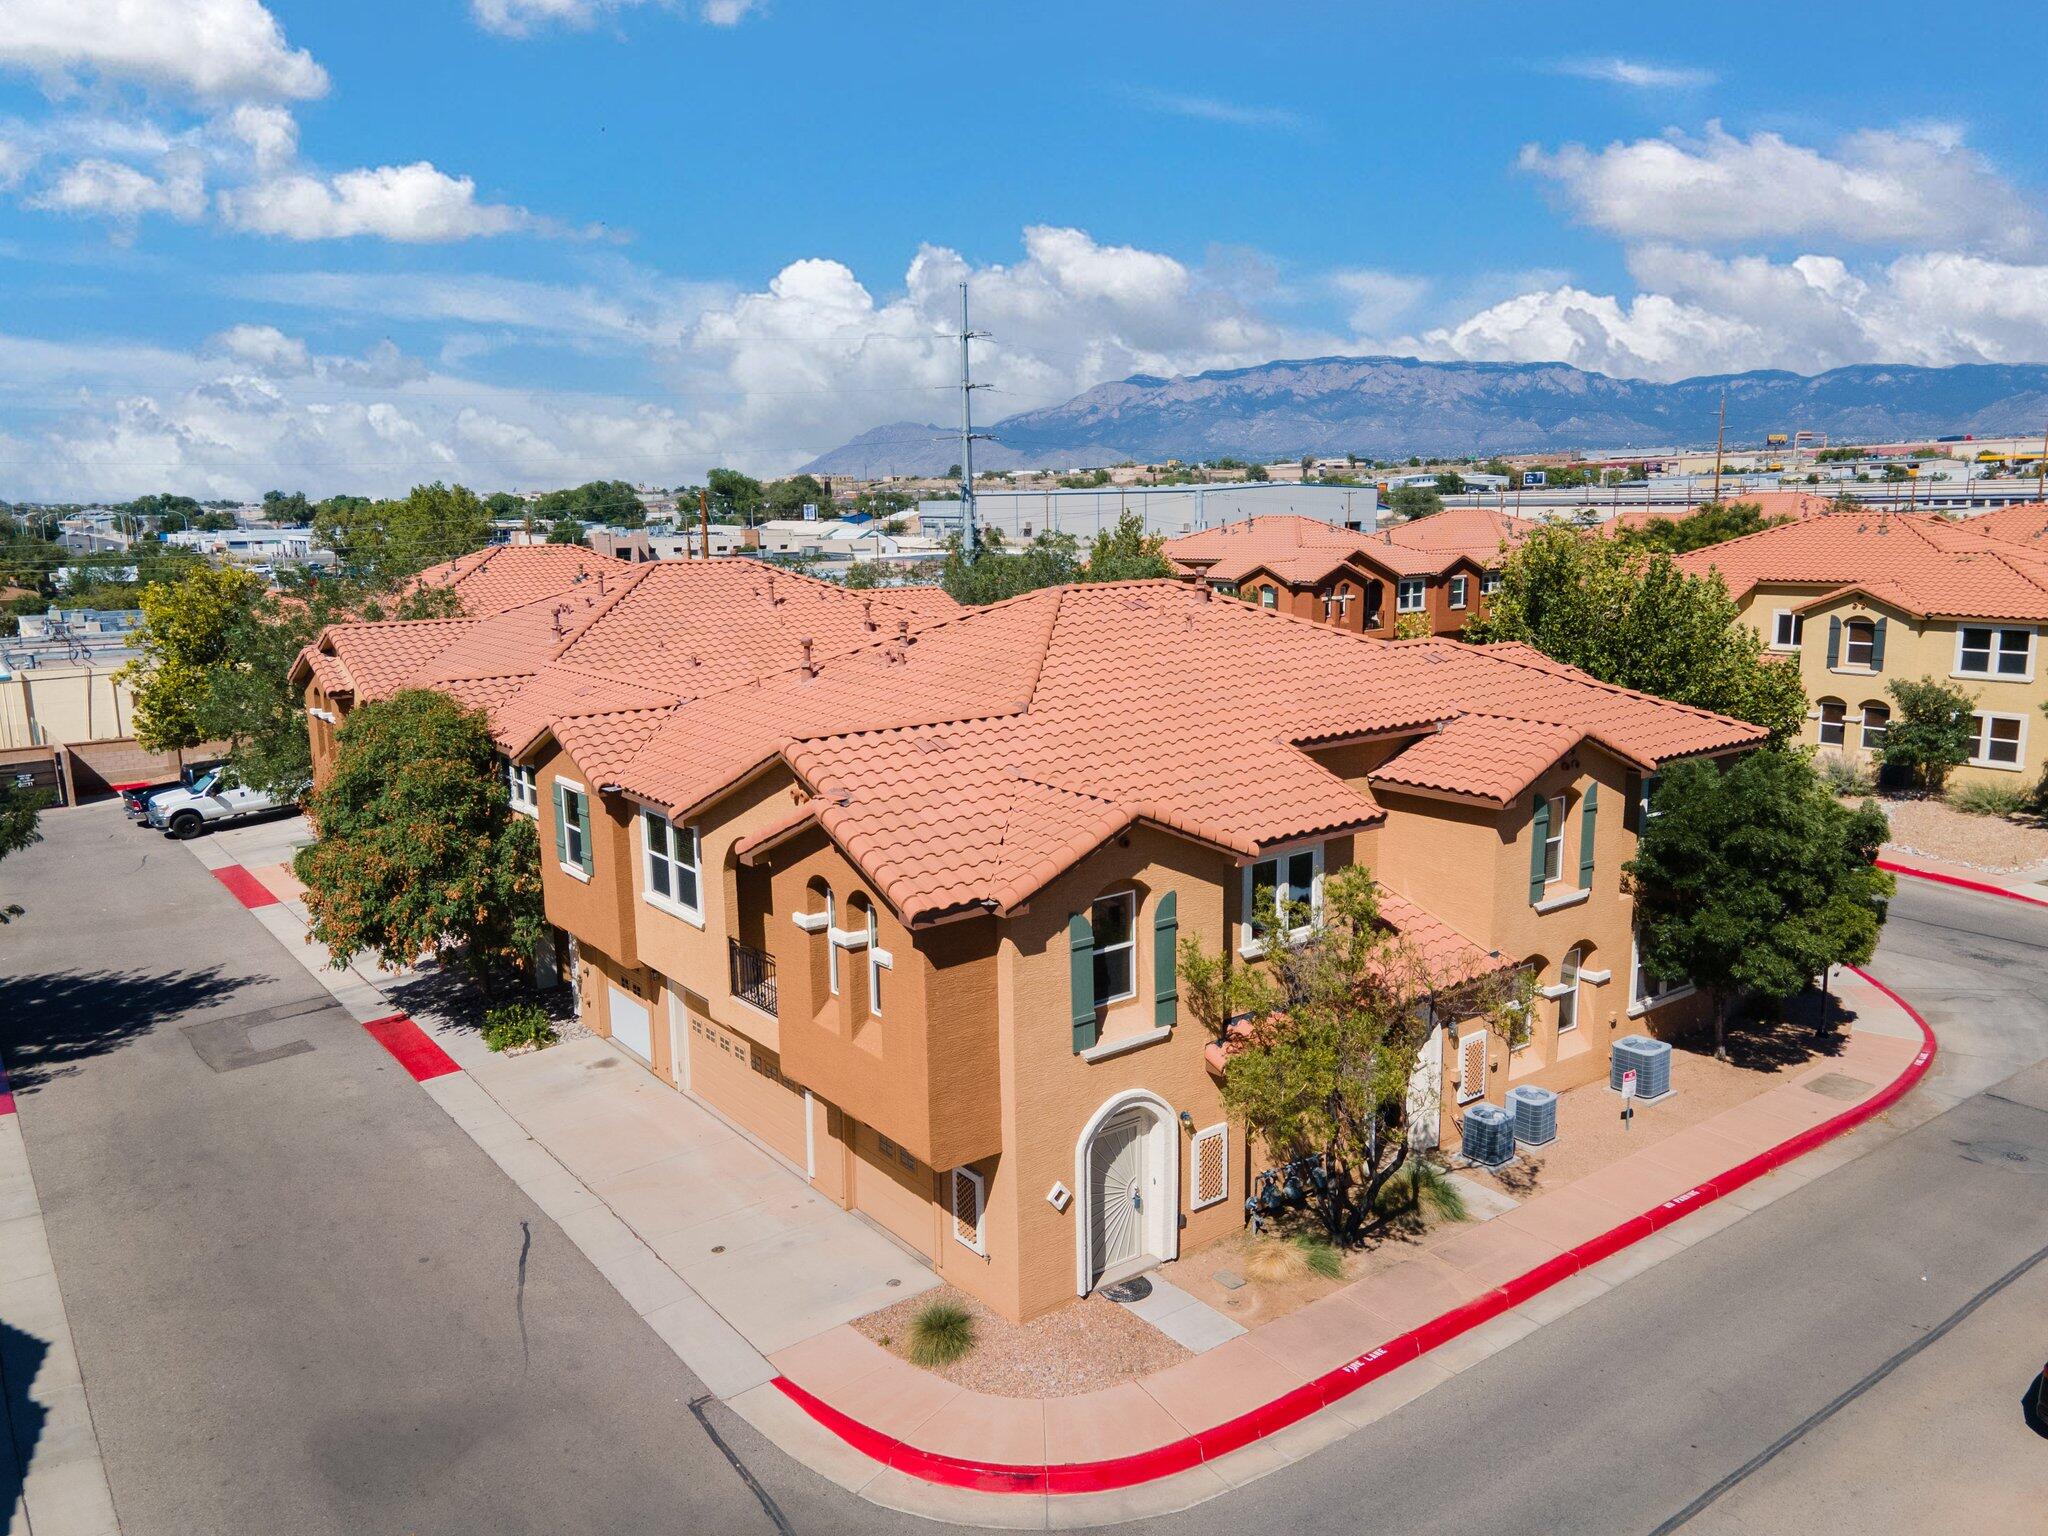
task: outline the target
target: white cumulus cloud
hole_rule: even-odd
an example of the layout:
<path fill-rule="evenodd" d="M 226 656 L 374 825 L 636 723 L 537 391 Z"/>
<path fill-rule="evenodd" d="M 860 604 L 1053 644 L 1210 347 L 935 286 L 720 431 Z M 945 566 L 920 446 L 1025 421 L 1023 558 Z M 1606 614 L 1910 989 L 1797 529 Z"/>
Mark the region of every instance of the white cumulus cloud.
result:
<path fill-rule="evenodd" d="M 221 191 L 217 200 L 223 222 L 242 231 L 303 241 L 368 236 L 409 243 L 438 243 L 503 234 L 534 226 L 536 221 L 523 208 L 478 201 L 473 178 L 447 175 L 425 160 L 408 165 L 349 170 L 328 177 L 300 171 Z"/>
<path fill-rule="evenodd" d="M 203 177 L 195 156 L 167 156 L 159 174 L 151 175 L 127 163 L 95 158 L 82 160 L 63 168 L 29 203 L 34 207 L 67 214 L 103 218 L 128 227 L 147 214 L 162 213 L 188 223 L 200 217 L 206 208 Z"/>
<path fill-rule="evenodd" d="M 1727 245 L 1832 238 L 1870 247 L 1945 247 L 1960 243 L 2010 255 L 2040 243 L 2042 223 L 2032 204 L 1982 156 L 1963 145 L 1946 125 L 1853 133 L 1830 153 L 1791 142 L 1779 134 L 1761 131 L 1744 139 L 1711 122 L 1698 139 L 1678 133 L 1593 149 L 1571 142 L 1551 151 L 1531 143 L 1520 152 L 1520 167 L 1553 183 L 1581 221 L 1626 239 Z"/>
<path fill-rule="evenodd" d="M 56 89 L 69 85 L 78 74 L 177 89 L 208 100 L 299 99 L 319 96 L 327 89 L 327 75 L 305 50 L 290 47 L 276 18 L 257 0 L 6 0 L 0 7 L 0 66 L 32 71 Z"/>
<path fill-rule="evenodd" d="M 1717 78 L 1713 71 L 1698 67 L 1666 65 L 1614 56 L 1565 60 L 1554 66 L 1558 73 L 1638 89 L 1683 89 L 1704 87 L 1715 83 Z"/>
<path fill-rule="evenodd" d="M 588 29 L 605 14 L 642 5 L 643 0 L 471 0 L 471 12 L 479 24 L 488 30 L 510 37 L 525 37 L 551 26 Z M 734 26 L 760 7 L 760 0 L 703 0 L 692 8 L 666 0 L 671 9 L 691 9 L 706 23 L 718 26 Z"/>

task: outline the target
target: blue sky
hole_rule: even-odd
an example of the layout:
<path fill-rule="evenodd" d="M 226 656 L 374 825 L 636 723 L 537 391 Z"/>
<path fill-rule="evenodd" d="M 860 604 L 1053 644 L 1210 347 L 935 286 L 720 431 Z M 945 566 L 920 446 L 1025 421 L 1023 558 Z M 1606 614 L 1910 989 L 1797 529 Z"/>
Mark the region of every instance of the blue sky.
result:
<path fill-rule="evenodd" d="M 398 489 L 425 477 L 525 488 L 601 475 L 676 484 L 720 462 L 776 473 L 881 421 L 945 416 L 952 284 L 972 282 L 991 415 L 1061 399 L 1102 379 L 1338 351 L 1563 361 L 1647 378 L 1746 368 L 2048 359 L 2048 253 L 2035 92 L 1995 62 L 2041 57 L 2048 21 L 2038 7 L 1980 6 L 1967 47 L 1943 41 L 1922 7 L 1240 3 L 915 5 L 817 0 L 10 0 L 0 8 L 0 498 Z"/>

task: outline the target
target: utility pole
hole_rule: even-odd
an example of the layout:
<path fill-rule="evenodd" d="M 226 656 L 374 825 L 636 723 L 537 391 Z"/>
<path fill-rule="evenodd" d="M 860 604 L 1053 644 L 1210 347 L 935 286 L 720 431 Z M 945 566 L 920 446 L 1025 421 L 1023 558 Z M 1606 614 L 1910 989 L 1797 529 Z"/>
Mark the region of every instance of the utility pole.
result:
<path fill-rule="evenodd" d="M 710 557 L 708 508 L 708 485 L 700 488 L 700 509 L 701 557 L 706 559 Z"/>
<path fill-rule="evenodd" d="M 967 282 L 959 284 L 960 299 L 961 419 L 960 447 L 961 453 L 962 549 L 969 560 L 975 558 L 978 548 L 978 533 L 972 457 L 972 442 L 977 439 L 972 426 L 971 394 L 976 387 L 971 378 L 970 344 L 973 339 L 985 339 L 987 333 L 973 332 L 969 323 Z"/>
<path fill-rule="evenodd" d="M 1721 496 L 1722 465 L 1725 437 L 1726 386 L 1721 393 L 1717 431 L 1717 442 L 1712 503 L 1718 506 Z"/>
<path fill-rule="evenodd" d="M 2042 458 L 2037 464 L 2037 501 L 2048 501 L 2048 429 L 2044 429 L 2043 448 Z"/>

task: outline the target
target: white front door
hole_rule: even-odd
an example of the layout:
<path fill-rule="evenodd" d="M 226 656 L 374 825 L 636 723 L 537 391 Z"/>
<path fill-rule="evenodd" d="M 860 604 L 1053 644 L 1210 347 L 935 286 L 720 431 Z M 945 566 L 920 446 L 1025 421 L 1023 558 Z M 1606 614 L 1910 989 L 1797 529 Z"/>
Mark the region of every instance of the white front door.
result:
<path fill-rule="evenodd" d="M 651 1023 L 648 1009 L 643 1002 L 612 985 L 608 990 L 609 1014 L 612 1039 L 644 1061 L 651 1062 Z"/>
<path fill-rule="evenodd" d="M 1097 1132 L 1092 1159 L 1095 1186 L 1091 1193 L 1091 1215 L 1096 1227 L 1092 1244 L 1098 1276 L 1137 1259 L 1144 1252 L 1147 1227 L 1145 1157 L 1148 1135 L 1147 1117 L 1140 1111 L 1120 1115 Z"/>

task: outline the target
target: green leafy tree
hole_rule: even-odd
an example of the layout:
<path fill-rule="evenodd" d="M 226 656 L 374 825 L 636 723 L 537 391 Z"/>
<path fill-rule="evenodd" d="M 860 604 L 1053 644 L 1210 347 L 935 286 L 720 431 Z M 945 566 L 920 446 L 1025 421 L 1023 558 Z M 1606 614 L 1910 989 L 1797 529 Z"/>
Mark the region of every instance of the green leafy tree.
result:
<path fill-rule="evenodd" d="M 1624 868 L 1633 883 L 1642 965 L 1654 977 L 1689 980 L 1711 994 L 1717 1054 L 1725 1054 L 1723 1031 L 1728 1002 L 1743 992 L 1776 1002 L 1798 993 L 1836 964 L 1861 964 L 1874 950 L 1893 889 L 1893 878 L 1873 864 L 1888 829 L 1884 816 L 1869 801 L 1854 809 L 1840 805 L 1802 753 L 1764 751 L 1749 754 L 1725 769 L 1702 759 L 1678 762 L 1659 774 L 1634 857 Z"/>
<path fill-rule="evenodd" d="M 645 509 L 634 486 L 621 480 L 595 480 L 572 488 L 548 492 L 536 498 L 533 510 L 536 517 L 543 520 L 577 518 L 586 522 L 628 529 L 645 527 Z"/>
<path fill-rule="evenodd" d="M 282 525 L 301 525 L 310 522 L 313 510 L 303 492 L 285 492 L 273 490 L 265 493 L 262 499 L 263 514 L 267 522 Z"/>
<path fill-rule="evenodd" d="M 1352 1247 L 1377 1232 L 1389 1218 L 1380 1195 L 1411 1155 L 1408 1091 L 1422 1049 L 1438 1019 L 1480 1017 L 1512 1037 L 1515 1001 L 1526 999 L 1526 980 L 1504 976 L 1453 986 L 1433 974 L 1416 950 L 1379 919 L 1374 881 L 1365 867 L 1353 864 L 1326 880 L 1320 914 L 1262 891 L 1254 920 L 1257 931 L 1301 934 L 1294 944 L 1270 944 L 1263 964 L 1248 965 L 1227 949 L 1212 956 L 1192 937 L 1180 940 L 1177 963 L 1188 1010 L 1227 1048 L 1223 1102 L 1276 1161 L 1319 1160 L 1321 1177 L 1304 1181 L 1308 1208 L 1333 1244 Z"/>
<path fill-rule="evenodd" d="M 1620 541 L 1640 549 L 1677 554 L 1699 549 L 1774 527 L 1790 519 L 1764 517 L 1757 502 L 1708 503 L 1682 518 L 1651 518 L 1641 527 L 1625 529 L 1618 536 Z"/>
<path fill-rule="evenodd" d="M 727 468 L 714 468 L 708 472 L 707 485 L 712 518 L 722 522 L 751 524 L 762 518 L 766 495 L 760 481 L 737 471 Z"/>
<path fill-rule="evenodd" d="M 1173 567 L 1163 554 L 1164 535 L 1148 534 L 1142 513 L 1126 509 L 1112 527 L 1101 530 L 1093 539 L 1081 579 L 1094 582 L 1165 578 L 1173 576 Z"/>
<path fill-rule="evenodd" d="M 1646 555 L 1615 540 L 1585 537 L 1565 527 L 1536 529 L 1508 559 L 1486 615 L 1467 622 L 1466 638 L 1478 642 L 1519 641 L 1605 681 L 1751 722 L 1767 728 L 1779 743 L 1797 738 L 1805 716 L 1806 698 L 1797 668 L 1766 655 L 1760 635 L 1737 621 L 1737 611 L 1717 573 L 1695 577 L 1679 570 L 1667 554 Z"/>
<path fill-rule="evenodd" d="M 1244 478 L 1249 482 L 1270 482 L 1270 472 L 1264 464 L 1249 464 L 1245 471 Z"/>
<path fill-rule="evenodd" d="M 871 489 L 858 492 L 853 505 L 853 513 L 873 519 L 888 519 L 910 510 L 916 505 L 916 498 L 907 492 L 881 489 Z M 696 500 L 693 494 L 687 503 L 694 509 Z"/>
<path fill-rule="evenodd" d="M 579 545 L 583 543 L 586 531 L 585 526 L 580 520 L 572 517 L 564 517 L 553 524 L 549 530 L 546 542 L 552 545 Z"/>
<path fill-rule="evenodd" d="M 1443 509 L 1442 495 L 1436 490 L 1428 487 L 1404 486 L 1393 489 L 1388 498 L 1389 510 L 1396 520 L 1410 520 L 1431 515 Z"/>
<path fill-rule="evenodd" d="M 528 505 L 521 497 L 509 492 L 497 491 L 484 498 L 484 507 L 489 517 L 495 520 L 525 519 L 528 515 Z"/>
<path fill-rule="evenodd" d="M 1442 495 L 1461 494 L 1467 489 L 1463 476 L 1453 470 L 1437 473 L 1435 489 Z"/>
<path fill-rule="evenodd" d="M 1896 706 L 1886 729 L 1882 753 L 1885 764 L 1906 774 L 1916 787 L 1939 794 L 1949 773 L 1969 760 L 1975 738 L 1975 697 L 1953 682 L 1926 677 L 1894 680 L 1887 689 Z"/>
<path fill-rule="evenodd" d="M 39 815 L 50 799 L 47 793 L 36 789 L 18 787 L 10 783 L 0 783 L 0 860 L 40 840 Z M 23 913 L 24 909 L 17 903 L 0 904 L 0 925 Z"/>
<path fill-rule="evenodd" d="M 342 723 L 333 775 L 307 802 L 320 837 L 294 857 L 294 871 L 305 886 L 312 936 L 327 946 L 337 969 L 367 952 L 385 969 L 401 969 L 428 955 L 455 948 L 471 976 L 488 994 L 507 969 L 525 976 L 544 930 L 538 843 L 532 819 L 512 813 L 485 719 L 435 691 L 409 690 L 357 706 Z"/>
<path fill-rule="evenodd" d="M 819 519 L 830 519 L 836 515 L 832 496 L 821 481 L 809 474 L 799 474 L 772 483 L 765 488 L 765 506 L 768 517 L 779 519 L 800 519 L 805 505 L 815 506 Z"/>
<path fill-rule="evenodd" d="M 138 743 L 152 752 L 175 752 L 192 748 L 208 740 L 204 717 L 216 669 L 233 658 L 236 636 L 264 590 L 261 581 L 249 572 L 201 566 L 174 583 L 153 583 L 143 588 L 138 601 L 145 618 L 135 657 L 121 669 L 135 702 L 134 729 Z"/>
<path fill-rule="evenodd" d="M 375 588 L 389 588 L 419 571 L 482 548 L 489 540 L 489 515 L 482 501 L 464 486 L 435 483 L 415 487 L 402 499 L 371 502 L 357 497 L 334 497 L 314 508 L 313 528 L 317 540 L 335 551 L 348 576 Z"/>
<path fill-rule="evenodd" d="M 986 604 L 1049 586 L 1075 581 L 1080 573 L 1077 541 L 1071 534 L 1042 532 L 1022 547 L 1012 548 L 996 528 L 982 530 L 974 557 L 968 557 L 958 534 L 949 537 L 941 582 L 947 592 L 962 604 Z"/>

